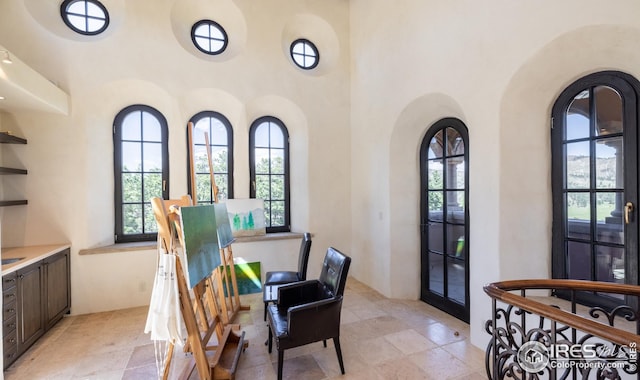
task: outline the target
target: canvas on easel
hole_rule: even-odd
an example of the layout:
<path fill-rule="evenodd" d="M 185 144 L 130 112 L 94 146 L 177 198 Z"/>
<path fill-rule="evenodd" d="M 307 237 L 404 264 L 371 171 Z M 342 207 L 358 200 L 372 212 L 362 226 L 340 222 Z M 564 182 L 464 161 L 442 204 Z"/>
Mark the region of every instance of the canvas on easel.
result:
<path fill-rule="evenodd" d="M 202 280 L 209 276 L 221 263 L 219 251 L 218 230 L 216 220 L 215 205 L 198 205 L 200 206 L 181 207 L 180 212 L 180 222 L 182 226 L 182 232 L 184 244 L 184 249 L 187 262 L 187 271 L 189 286 L 192 288 Z"/>
<path fill-rule="evenodd" d="M 232 244 L 235 240 L 232 231 L 228 215 L 227 207 L 225 203 L 215 203 L 215 212 L 218 235 L 219 248 L 223 249 L 227 247 Z"/>
<path fill-rule="evenodd" d="M 248 345 L 239 325 L 230 324 L 231 319 L 226 307 L 229 298 L 224 295 L 222 278 L 224 274 L 216 263 L 224 262 L 219 250 L 215 220 L 215 213 L 213 205 L 205 206 L 193 206 L 182 201 L 179 207 L 174 207 L 175 201 L 167 201 L 157 198 L 152 198 L 153 211 L 159 226 L 158 231 L 159 237 L 165 247 L 175 246 L 178 239 L 183 249 L 188 250 L 198 247 L 208 247 L 197 252 L 190 258 L 199 265 L 196 271 L 190 271 L 181 265 L 181 258 L 175 255 L 177 280 L 182 315 L 187 333 L 185 352 L 191 352 L 192 358 L 178 379 L 184 380 L 191 378 L 192 371 L 197 370 L 199 378 L 203 380 L 226 379 L 234 379 L 238 361 L 241 354 Z M 187 273 L 192 281 L 201 276 L 200 272 L 212 264 L 215 268 L 195 285 L 190 287 L 187 281 Z M 162 378 L 168 380 L 173 344 L 170 344 Z M 194 228 L 193 224 L 182 225 L 186 221 L 197 223 L 199 217 L 204 226 L 198 225 L 195 231 L 188 231 Z M 201 261 L 197 259 L 198 255 L 214 256 L 219 259 Z M 184 236 L 191 236 L 195 243 L 186 243 Z M 214 236 L 203 237 L 206 233 Z M 211 220 L 201 220 L 206 217 Z M 184 254 L 186 262 L 188 256 Z"/>
<path fill-rule="evenodd" d="M 264 201 L 260 199 L 247 198 L 249 199 L 228 199 L 224 201 L 227 206 L 231 228 L 234 237 L 240 237 L 262 235 L 266 234 L 266 227 L 264 205 Z"/>
<path fill-rule="evenodd" d="M 232 320 L 237 312 L 241 310 L 248 310 L 249 308 L 241 305 L 240 302 L 237 278 L 235 261 L 232 250 L 232 244 L 235 240 L 231 228 L 227 210 L 226 204 L 222 203 L 215 203 L 218 232 L 218 238 L 220 251 L 220 255 L 222 263 L 220 270 L 222 274 L 221 278 L 225 296 L 224 299 L 223 308 L 227 313 L 229 320 Z"/>

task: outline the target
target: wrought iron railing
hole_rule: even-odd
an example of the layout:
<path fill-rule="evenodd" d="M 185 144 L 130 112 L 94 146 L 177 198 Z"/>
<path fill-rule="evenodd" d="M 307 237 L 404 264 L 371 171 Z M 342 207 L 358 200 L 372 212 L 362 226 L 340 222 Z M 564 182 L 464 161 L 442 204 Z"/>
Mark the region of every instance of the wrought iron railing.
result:
<path fill-rule="evenodd" d="M 492 336 L 486 351 L 486 370 L 488 379 L 639 379 L 637 348 L 640 343 L 640 325 L 638 305 L 640 301 L 640 286 L 573 280 L 519 280 L 493 283 L 484 287 L 485 292 L 492 298 L 492 319 L 486 322 L 485 330 Z M 608 308 L 583 306 L 576 301 L 583 292 L 596 292 L 620 299 L 626 299 L 628 304 L 620 304 Z M 567 300 L 551 296 L 559 293 L 566 295 Z"/>

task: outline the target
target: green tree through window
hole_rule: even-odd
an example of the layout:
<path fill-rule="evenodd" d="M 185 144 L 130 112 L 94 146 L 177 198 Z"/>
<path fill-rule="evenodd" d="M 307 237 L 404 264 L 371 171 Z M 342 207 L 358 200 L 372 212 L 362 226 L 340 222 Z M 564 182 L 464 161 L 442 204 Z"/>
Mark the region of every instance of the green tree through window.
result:
<path fill-rule="evenodd" d="M 207 148 L 211 154 L 212 163 L 216 184 L 218 188 L 218 200 L 233 198 L 233 132 L 230 122 L 222 114 L 212 111 L 202 111 L 191 118 L 194 128 L 192 135 L 194 143 L 194 158 L 196 181 L 196 192 L 199 204 L 213 203 L 214 199 L 207 155 Z M 205 132 L 209 135 L 209 146 L 206 145 Z M 191 186 L 191 171 L 189 171 L 189 186 Z"/>
<path fill-rule="evenodd" d="M 250 130 L 250 153 L 251 197 L 264 200 L 265 212 L 265 221 L 267 228 L 267 232 L 284 232 L 289 231 L 289 172 L 288 165 L 289 161 L 288 134 L 287 130 L 281 121 L 272 117 L 263 117 L 253 123 Z"/>
<path fill-rule="evenodd" d="M 166 120 L 158 111 L 150 107 L 142 105 L 134 105 L 123 109 L 116 117 L 114 121 L 114 164 L 115 190 L 114 194 L 115 216 L 115 242 L 122 242 L 152 240 L 156 237 L 157 227 L 150 202 L 151 198 L 156 197 L 168 198 L 168 130 Z"/>

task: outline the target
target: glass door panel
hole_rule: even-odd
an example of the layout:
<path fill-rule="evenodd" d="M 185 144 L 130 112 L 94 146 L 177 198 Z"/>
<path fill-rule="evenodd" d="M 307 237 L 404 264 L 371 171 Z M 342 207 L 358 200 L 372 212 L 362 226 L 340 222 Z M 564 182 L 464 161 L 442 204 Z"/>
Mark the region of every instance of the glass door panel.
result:
<path fill-rule="evenodd" d="M 466 142 L 467 136 L 466 127 L 458 119 L 443 119 L 432 127 L 423 141 L 421 152 L 421 179 L 422 187 L 421 212 L 422 222 L 422 280 L 421 299 L 465 321 L 469 321 L 468 290 L 468 212 L 467 208 L 468 196 L 467 182 L 468 183 Z"/>
<path fill-rule="evenodd" d="M 635 90 L 622 76 L 609 73 L 597 73 L 578 81 L 567 88 L 555 104 L 553 112 L 554 127 L 552 131 L 553 193 L 554 205 L 564 204 L 564 208 L 554 210 L 553 273 L 554 278 L 561 278 L 638 284 L 638 230 L 635 209 L 638 197 L 637 116 L 638 109 Z M 604 305 L 615 305 L 615 299 L 608 294 L 580 294 L 585 303 Z"/>

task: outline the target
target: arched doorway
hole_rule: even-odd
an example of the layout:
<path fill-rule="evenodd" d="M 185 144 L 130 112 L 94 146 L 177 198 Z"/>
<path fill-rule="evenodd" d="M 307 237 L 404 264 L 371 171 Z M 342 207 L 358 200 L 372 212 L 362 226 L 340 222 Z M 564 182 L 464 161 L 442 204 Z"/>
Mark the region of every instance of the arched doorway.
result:
<path fill-rule="evenodd" d="M 421 299 L 426 302 L 464 321 L 469 323 L 469 253 L 468 170 L 468 132 L 463 122 L 454 118 L 445 118 L 437 122 L 429 129 L 422 142 L 420 153 L 421 193 Z"/>
<path fill-rule="evenodd" d="M 553 225 L 552 270 L 554 278 L 638 284 L 638 118 L 638 94 L 640 83 L 635 78 L 621 72 L 607 71 L 589 75 L 578 80 L 566 88 L 558 98 L 552 111 L 552 155 Z M 614 307 L 620 300 L 606 294 L 583 294 L 578 294 L 578 300 L 588 304 Z"/>

